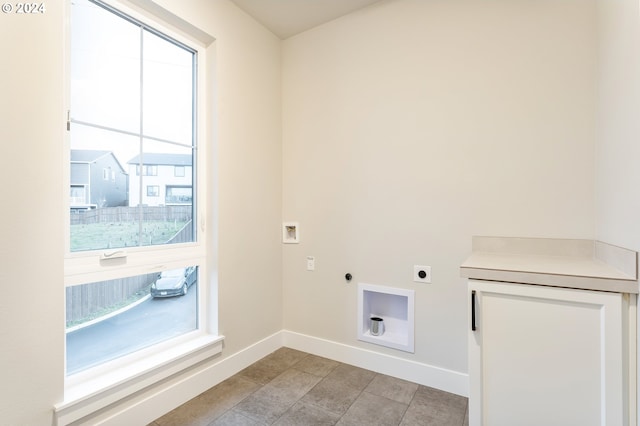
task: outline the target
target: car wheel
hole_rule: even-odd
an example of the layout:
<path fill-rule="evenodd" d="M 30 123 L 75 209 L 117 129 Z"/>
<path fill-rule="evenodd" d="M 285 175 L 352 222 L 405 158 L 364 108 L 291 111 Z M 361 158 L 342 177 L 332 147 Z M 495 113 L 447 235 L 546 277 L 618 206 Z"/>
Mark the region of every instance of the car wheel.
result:
<path fill-rule="evenodd" d="M 183 286 L 182 290 L 182 294 L 185 295 L 186 295 L 188 291 L 188 287 L 186 283 Z"/>

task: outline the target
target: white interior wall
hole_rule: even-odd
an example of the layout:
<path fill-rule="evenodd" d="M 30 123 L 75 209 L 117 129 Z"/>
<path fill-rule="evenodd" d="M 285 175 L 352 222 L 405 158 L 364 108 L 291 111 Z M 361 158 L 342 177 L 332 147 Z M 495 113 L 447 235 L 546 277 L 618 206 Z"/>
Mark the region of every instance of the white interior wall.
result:
<path fill-rule="evenodd" d="M 39 15 L 0 14 L 0 50 L 2 54 L 0 152 L 6 161 L 0 172 L 4 182 L 0 253 L 3 259 L 0 275 L 6 294 L 0 300 L 0 384 L 0 424 L 52 425 L 53 404 L 62 400 L 64 364 L 63 216 L 68 189 L 63 182 L 62 150 L 65 124 L 63 76 L 64 15 L 61 2 L 46 2 L 46 13 Z M 167 0 L 157 2 L 216 38 L 217 68 L 217 149 L 219 169 L 213 179 L 217 182 L 219 204 L 218 267 L 220 306 L 219 329 L 227 336 L 222 356 L 213 360 L 212 364 L 229 357 L 282 329 L 282 269 L 279 225 L 281 216 L 281 183 L 280 40 L 226 0 L 177 2 Z M 151 408 L 145 415 L 159 415 L 181 401 L 175 399 Z"/>
<path fill-rule="evenodd" d="M 598 136 L 596 148 L 597 167 L 596 194 L 597 236 L 600 240 L 634 250 L 640 250 L 640 49 L 640 15 L 638 0 L 611 1 L 599 0 L 598 5 L 599 45 L 598 104 Z"/>
<path fill-rule="evenodd" d="M 594 13 L 590 2 L 469 1 L 429 2 L 401 0 L 382 3 L 284 42 L 284 166 L 280 158 L 280 42 L 225 0 L 176 2 L 164 0 L 158 2 L 217 38 L 218 65 L 220 241 L 219 266 L 221 305 L 220 329 L 227 337 L 224 358 L 282 328 L 281 269 L 279 236 L 281 181 L 285 192 L 283 219 L 301 221 L 303 243 L 284 247 L 284 328 L 355 345 L 355 284 L 344 284 L 343 273 L 353 272 L 355 280 L 417 289 L 416 355 L 401 356 L 466 372 L 466 305 L 457 266 L 469 252 L 471 234 L 591 238 L 594 225 L 601 240 L 640 250 L 637 150 L 638 68 L 637 1 L 598 1 L 600 51 L 596 199 L 593 195 Z M 63 395 L 63 355 L 62 226 L 65 188 L 62 181 L 63 89 L 58 83 L 63 77 L 63 11 L 57 1 L 41 16 L 0 15 L 0 45 L 3 57 L 0 110 L 4 181 L 22 183 L 4 186 L 0 277 L 11 295 L 0 299 L 0 338 L 5 342 L 0 353 L 0 419 L 8 424 L 51 425 L 51 408 Z M 433 265 L 433 285 L 416 285 L 410 282 L 410 268 L 415 262 Z M 304 271 L 305 255 L 316 255 L 316 272 Z M 358 344 L 366 348 L 399 355 L 396 351 Z"/>
<path fill-rule="evenodd" d="M 459 372 L 467 372 L 467 306 L 465 281 L 459 277 L 459 265 L 469 254 L 472 235 L 593 238 L 596 36 L 594 3 L 582 1 L 452 1 L 386 0 L 283 42 L 283 219 L 300 222 L 301 244 L 284 246 L 284 322 L 286 330 L 392 355 Z M 416 289 L 415 355 L 356 341 L 356 282 Z M 414 284 L 412 278 L 413 264 L 432 265 L 432 284 Z M 306 271 L 305 256 L 316 256 L 316 271 Z M 349 271 L 355 279 L 348 285 L 342 277 Z"/>
<path fill-rule="evenodd" d="M 640 8 L 637 0 L 612 1 L 598 0 L 598 40 L 599 44 L 597 136 L 596 149 L 596 237 L 601 240 L 640 252 L 640 170 L 638 166 L 640 159 L 640 54 Z M 638 324 L 638 333 L 640 333 L 640 318 Z M 640 398 L 640 392 L 636 392 L 636 397 Z M 636 391 L 638 385 L 636 376 Z"/>
<path fill-rule="evenodd" d="M 0 402 L 0 424 L 51 424 L 52 406 L 62 397 L 64 358 L 63 228 L 62 141 L 64 122 L 62 87 L 63 75 L 62 9 L 48 4 L 47 14 L 41 15 L 26 15 L 0 14 L 0 49 L 3 65 L 0 74 L 0 151 L 5 163 L 0 169 L 2 181 L 2 219 L 0 223 L 0 280 L 4 295 L 0 300 Z"/>

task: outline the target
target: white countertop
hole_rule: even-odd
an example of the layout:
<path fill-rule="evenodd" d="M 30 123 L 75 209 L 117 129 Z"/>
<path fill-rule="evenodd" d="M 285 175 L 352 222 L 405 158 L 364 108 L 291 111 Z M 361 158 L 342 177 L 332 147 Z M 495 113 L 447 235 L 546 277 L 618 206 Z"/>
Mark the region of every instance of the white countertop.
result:
<path fill-rule="evenodd" d="M 562 287 L 625 293 L 638 293 L 637 262 L 637 252 L 609 245 L 598 241 L 584 240 L 514 238 L 491 237 L 473 237 L 473 252 L 461 266 L 461 274 L 464 278 Z"/>

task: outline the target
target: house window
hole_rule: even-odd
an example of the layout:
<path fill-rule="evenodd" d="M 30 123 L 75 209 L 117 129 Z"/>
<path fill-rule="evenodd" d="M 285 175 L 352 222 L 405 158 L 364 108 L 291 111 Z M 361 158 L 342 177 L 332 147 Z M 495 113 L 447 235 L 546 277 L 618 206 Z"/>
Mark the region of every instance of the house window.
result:
<path fill-rule="evenodd" d="M 145 12 L 112 6 L 116 1 L 72 0 L 70 10 L 70 80 L 68 152 L 98 153 L 96 162 L 111 158 L 121 168 L 126 185 L 104 185 L 100 178 L 114 181 L 116 177 L 113 166 L 96 170 L 91 186 L 71 186 L 71 208 L 84 194 L 85 200 L 96 197 L 104 201 L 99 208 L 69 214 L 65 268 L 67 328 L 66 369 L 68 384 L 78 379 L 78 375 L 111 374 L 114 367 L 127 371 L 139 352 L 153 351 L 161 347 L 171 347 L 171 356 L 176 356 L 174 340 L 183 344 L 191 339 L 199 342 L 213 333 L 204 327 L 216 313 L 210 309 L 205 227 L 197 218 L 208 216 L 207 203 L 195 203 L 207 191 L 207 182 L 200 178 L 205 173 L 206 143 L 195 146 L 207 127 L 195 118 L 204 113 L 204 89 L 195 83 L 207 74 L 197 66 L 197 57 L 205 64 L 206 49 L 194 41 L 176 33 Z M 145 197 L 161 197 L 160 188 L 175 179 L 165 165 L 145 163 L 165 156 L 187 158 L 194 172 L 186 177 L 190 202 L 176 207 L 142 202 Z M 141 375 L 133 372 L 131 381 Z"/>
<path fill-rule="evenodd" d="M 158 173 L 157 169 L 157 165 L 136 165 L 136 175 L 139 176 L 141 175 L 140 171 L 142 168 L 142 176 L 157 176 Z"/>
<path fill-rule="evenodd" d="M 174 166 L 174 176 L 177 177 L 184 177 L 185 175 L 185 167 L 183 166 Z"/>
<path fill-rule="evenodd" d="M 152 197 L 158 197 L 159 195 L 159 186 L 155 185 L 151 185 L 147 186 L 147 196 Z"/>
<path fill-rule="evenodd" d="M 86 196 L 87 192 L 86 186 L 82 185 L 70 185 L 70 203 L 72 207 L 75 206 L 84 205 L 88 204 Z"/>
<path fill-rule="evenodd" d="M 192 191 L 192 187 L 178 186 L 167 186 L 166 191 L 166 195 L 165 200 L 167 204 L 190 204 L 193 202 Z"/>

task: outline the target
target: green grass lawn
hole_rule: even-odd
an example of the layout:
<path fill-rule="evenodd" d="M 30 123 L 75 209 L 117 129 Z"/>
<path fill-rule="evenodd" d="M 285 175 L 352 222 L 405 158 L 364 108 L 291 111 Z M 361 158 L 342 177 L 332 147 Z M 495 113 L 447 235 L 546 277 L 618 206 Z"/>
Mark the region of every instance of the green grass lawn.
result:
<path fill-rule="evenodd" d="M 171 239 L 187 222 L 172 222 L 156 221 L 143 223 L 141 238 L 139 240 L 139 232 L 140 230 L 138 222 L 122 222 L 102 223 L 79 225 L 71 225 L 70 245 L 71 251 L 82 251 L 115 248 L 133 247 L 141 245 L 145 246 L 162 244 Z"/>

